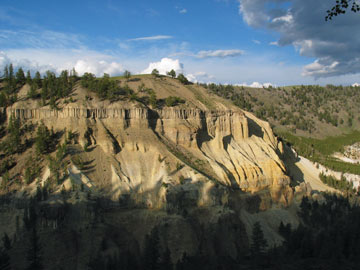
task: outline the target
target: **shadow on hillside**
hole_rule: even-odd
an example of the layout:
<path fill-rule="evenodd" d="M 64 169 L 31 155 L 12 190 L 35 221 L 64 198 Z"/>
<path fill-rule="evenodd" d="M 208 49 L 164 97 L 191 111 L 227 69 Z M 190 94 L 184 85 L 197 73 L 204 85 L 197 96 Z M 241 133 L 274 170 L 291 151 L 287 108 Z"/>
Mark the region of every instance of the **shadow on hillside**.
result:
<path fill-rule="evenodd" d="M 250 138 L 253 134 L 254 135 L 258 137 L 263 138 L 264 134 L 264 133 L 261 127 L 253 120 L 249 118 L 248 119 L 249 132 L 249 136 Z"/>
<path fill-rule="evenodd" d="M 305 182 L 304 175 L 302 171 L 300 170 L 296 164 L 300 159 L 298 157 L 292 150 L 290 146 L 284 144 L 284 152 L 281 156 L 281 157 L 286 169 L 286 174 L 290 177 L 291 181 L 290 185 L 293 187 L 300 184 L 300 183 Z"/>

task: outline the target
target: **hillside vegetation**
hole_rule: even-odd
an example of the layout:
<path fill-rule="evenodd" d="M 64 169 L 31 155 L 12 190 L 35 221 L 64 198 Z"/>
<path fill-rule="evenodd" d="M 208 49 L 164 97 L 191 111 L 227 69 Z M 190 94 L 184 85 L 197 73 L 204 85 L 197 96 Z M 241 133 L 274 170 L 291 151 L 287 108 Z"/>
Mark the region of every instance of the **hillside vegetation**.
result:
<path fill-rule="evenodd" d="M 224 98 L 232 100 L 235 105 L 241 108 L 254 113 L 258 117 L 270 122 L 276 130 L 289 131 L 294 134 L 319 138 L 324 138 L 330 134 L 337 135 L 352 129 L 358 129 L 360 126 L 360 94 L 359 96 L 360 87 L 348 87 L 328 85 L 324 87 L 316 85 L 260 88 L 252 88 L 240 86 L 208 84 L 202 84 L 209 92 L 214 93 Z"/>

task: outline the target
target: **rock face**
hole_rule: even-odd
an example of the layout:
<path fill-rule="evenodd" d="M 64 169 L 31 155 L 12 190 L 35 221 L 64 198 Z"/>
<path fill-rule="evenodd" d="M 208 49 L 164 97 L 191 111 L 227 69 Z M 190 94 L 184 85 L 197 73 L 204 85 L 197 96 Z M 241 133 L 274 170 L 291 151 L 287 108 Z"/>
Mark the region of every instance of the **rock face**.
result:
<path fill-rule="evenodd" d="M 219 110 L 215 111 L 195 109 L 168 108 L 156 110 L 132 105 L 118 107 L 114 105 L 101 108 L 74 107 L 68 105 L 59 110 L 52 110 L 48 108 L 28 109 L 17 106 L 9 107 L 6 112 L 7 118 L 11 116 L 36 123 L 41 121 L 49 127 L 59 130 L 70 130 L 79 134 L 79 144 L 85 144 L 84 133 L 90 130 L 91 134 L 90 140 L 93 146 L 99 146 L 105 155 L 111 158 L 111 176 L 105 180 L 113 197 L 118 197 L 127 194 L 141 194 L 141 199 L 135 196 L 134 200 L 140 200 L 150 206 L 156 206 L 167 200 L 164 190 L 181 182 L 193 183 L 211 180 L 213 185 L 218 184 L 235 189 L 254 192 L 267 188 L 271 190 L 273 197 L 277 200 L 288 200 L 284 196 L 284 189 L 288 193 L 289 178 L 284 174 L 285 168 L 277 153 L 281 151 L 268 123 L 258 119 L 251 114 L 238 110 Z M 211 204 L 206 192 L 208 185 L 200 185 L 195 188 L 198 192 L 197 203 Z"/>

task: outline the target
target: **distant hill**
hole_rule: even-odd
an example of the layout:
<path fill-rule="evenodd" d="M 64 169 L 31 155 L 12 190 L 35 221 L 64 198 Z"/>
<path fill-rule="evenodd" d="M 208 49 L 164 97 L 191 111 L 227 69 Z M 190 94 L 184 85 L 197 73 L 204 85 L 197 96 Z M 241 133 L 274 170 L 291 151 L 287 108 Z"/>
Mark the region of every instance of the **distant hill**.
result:
<path fill-rule="evenodd" d="M 276 131 L 286 131 L 294 134 L 308 137 L 321 138 L 337 135 L 360 129 L 360 87 L 348 87 L 328 85 L 324 87 L 318 85 L 259 88 L 252 88 L 239 86 L 207 84 L 209 85 L 203 85 L 210 92 L 232 101 L 236 105 L 255 114 L 259 118 L 269 121 Z"/>

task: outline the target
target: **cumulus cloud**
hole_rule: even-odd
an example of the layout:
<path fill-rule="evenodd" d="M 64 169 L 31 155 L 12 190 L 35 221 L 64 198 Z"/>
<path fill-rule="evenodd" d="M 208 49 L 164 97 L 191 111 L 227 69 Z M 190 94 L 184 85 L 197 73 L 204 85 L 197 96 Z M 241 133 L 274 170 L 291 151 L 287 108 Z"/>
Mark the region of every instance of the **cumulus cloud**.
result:
<path fill-rule="evenodd" d="M 29 70 L 33 72 L 38 71 L 43 74 L 48 70 L 59 73 L 63 70 L 71 70 L 73 67 L 81 75 L 86 72 L 94 73 L 97 76 L 102 76 L 105 72 L 112 76 L 123 74 L 124 69 L 121 64 L 110 56 L 92 51 L 62 50 L 26 49 L 21 50 L 13 50 L 6 52 L 0 52 L 0 69 L 2 70 L 8 63 L 13 63 L 15 69 L 21 67 L 25 70 Z"/>
<path fill-rule="evenodd" d="M 152 41 L 168 39 L 172 39 L 174 37 L 167 35 L 158 35 L 154 36 L 142 37 L 132 39 L 128 39 L 128 41 Z"/>
<path fill-rule="evenodd" d="M 169 58 L 162 58 L 161 61 L 157 62 L 153 62 L 149 64 L 148 68 L 147 68 L 140 73 L 146 74 L 150 74 L 154 68 L 158 70 L 160 74 L 164 75 L 173 69 L 176 73 L 182 73 L 183 71 L 183 65 L 177 58 L 176 60 Z"/>
<path fill-rule="evenodd" d="M 359 87 L 360 85 L 359 83 L 355 83 L 351 85 L 354 87 Z"/>
<path fill-rule="evenodd" d="M 259 45 L 260 44 L 262 43 L 258 40 L 252 40 L 253 42 L 254 43 Z"/>
<path fill-rule="evenodd" d="M 253 82 L 253 83 L 249 85 L 245 83 L 240 84 L 236 84 L 236 86 L 241 86 L 255 88 L 269 88 L 269 87 L 274 85 L 271 83 L 264 83 L 262 84 L 258 82 Z"/>
<path fill-rule="evenodd" d="M 81 59 L 76 62 L 74 66 L 76 71 L 80 74 L 82 75 L 86 72 L 95 74 L 96 76 L 100 76 L 106 73 L 112 76 L 119 75 L 124 71 L 122 65 L 116 62 L 109 62 L 102 60 L 99 61 L 86 59 Z"/>
<path fill-rule="evenodd" d="M 195 55 L 198 58 L 212 58 L 219 57 L 217 58 L 233 57 L 238 56 L 244 54 L 244 51 L 236 49 L 231 49 L 233 50 L 212 50 L 204 51 L 206 50 L 200 51 Z"/>
<path fill-rule="evenodd" d="M 360 36 L 356 34 L 354 26 L 359 25 L 360 21 L 360 16 L 349 11 L 345 16 L 340 16 L 329 22 L 325 21 L 326 12 L 333 4 L 334 0 L 324 0 L 320 1 L 306 0 L 238 0 L 240 4 L 239 9 L 244 21 L 249 25 L 256 28 L 265 28 L 279 33 L 280 37 L 276 44 L 280 46 L 292 45 L 296 48 L 300 55 L 315 58 L 314 62 L 304 67 L 303 75 L 310 76 L 317 78 L 359 73 L 360 71 Z"/>
<path fill-rule="evenodd" d="M 6 52 L 0 51 L 0 68 L 1 66 L 3 70 L 3 66 L 4 67 L 10 63 L 10 59 L 8 57 L 5 53 Z"/>
<path fill-rule="evenodd" d="M 179 11 L 180 14 L 184 14 L 187 13 L 187 9 L 184 8 Z"/>
<path fill-rule="evenodd" d="M 209 80 L 211 80 L 215 78 L 213 75 L 209 75 L 208 73 L 201 71 L 202 72 L 197 72 L 193 74 L 186 74 L 186 78 L 190 81 L 194 83 L 200 83 L 209 82 Z"/>

